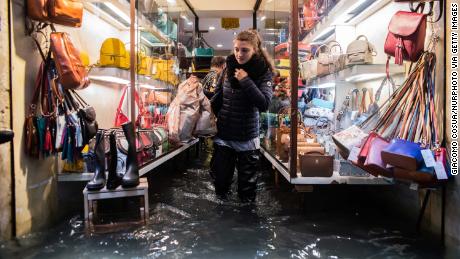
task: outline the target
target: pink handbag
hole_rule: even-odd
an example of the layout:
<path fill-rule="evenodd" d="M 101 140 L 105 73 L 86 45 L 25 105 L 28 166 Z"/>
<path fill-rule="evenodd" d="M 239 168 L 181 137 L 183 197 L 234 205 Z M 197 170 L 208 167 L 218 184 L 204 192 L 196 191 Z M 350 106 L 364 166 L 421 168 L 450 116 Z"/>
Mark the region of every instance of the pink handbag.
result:
<path fill-rule="evenodd" d="M 364 169 L 374 174 L 381 175 L 387 177 L 393 177 L 391 170 L 387 169 L 385 163 L 382 161 L 381 152 L 384 149 L 389 145 L 389 142 L 377 135 L 375 135 L 372 141 L 369 146 L 369 151 L 368 149 L 367 157 L 364 163 Z"/>
<path fill-rule="evenodd" d="M 358 156 L 358 163 L 363 164 L 366 160 L 369 153 L 369 150 L 371 146 L 372 141 L 377 137 L 379 137 L 377 133 L 373 132 L 370 132 L 369 135 L 364 143 L 361 148 L 360 152 Z"/>

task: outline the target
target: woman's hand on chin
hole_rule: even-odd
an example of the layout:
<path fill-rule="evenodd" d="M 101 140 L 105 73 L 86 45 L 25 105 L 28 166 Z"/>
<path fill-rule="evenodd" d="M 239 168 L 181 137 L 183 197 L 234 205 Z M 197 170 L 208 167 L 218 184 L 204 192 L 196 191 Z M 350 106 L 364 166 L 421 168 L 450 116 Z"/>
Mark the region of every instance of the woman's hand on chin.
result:
<path fill-rule="evenodd" d="M 242 69 L 235 69 L 235 78 L 236 78 L 240 81 L 246 77 L 248 76 L 247 72 Z"/>

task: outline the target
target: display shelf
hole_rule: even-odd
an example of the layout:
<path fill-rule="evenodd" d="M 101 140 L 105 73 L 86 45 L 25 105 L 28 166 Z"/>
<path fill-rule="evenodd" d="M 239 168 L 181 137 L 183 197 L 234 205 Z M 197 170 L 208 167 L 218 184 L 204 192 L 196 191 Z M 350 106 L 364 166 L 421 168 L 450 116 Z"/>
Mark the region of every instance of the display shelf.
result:
<path fill-rule="evenodd" d="M 312 79 L 306 84 L 305 88 L 331 88 L 335 87 L 335 83 L 342 82 L 354 83 L 367 81 L 382 78 L 386 76 L 386 64 L 360 64 L 358 65 L 352 65 L 345 68 L 335 73 L 330 74 L 318 77 Z M 401 74 L 405 73 L 405 67 L 393 64 L 389 65 L 389 71 L 390 75 L 394 75 Z"/>
<path fill-rule="evenodd" d="M 192 146 L 198 143 L 199 139 L 198 138 L 194 139 L 193 139 L 186 143 L 183 143 L 183 145 L 173 151 L 167 153 L 159 157 L 150 163 L 143 166 L 139 171 L 139 175 L 141 176 L 145 174 L 167 161 L 178 155 Z"/>
<path fill-rule="evenodd" d="M 90 80 L 95 81 L 108 83 L 118 85 L 128 85 L 130 82 L 130 72 L 131 71 L 114 67 L 93 67 L 90 71 L 88 76 Z M 173 91 L 174 87 L 170 84 L 159 80 L 154 79 L 148 76 L 141 75 L 137 75 L 137 83 L 140 88 L 144 88 L 159 91 Z"/>
<path fill-rule="evenodd" d="M 192 139 L 192 140 L 184 144 L 176 149 L 161 156 L 155 159 L 151 162 L 141 167 L 139 171 L 139 175 L 142 176 L 162 164 L 176 156 L 189 148 L 199 142 L 199 139 Z M 58 173 L 58 182 L 87 181 L 91 180 L 94 174 L 92 173 Z"/>
<path fill-rule="evenodd" d="M 297 173 L 297 177 L 293 178 L 290 176 L 288 168 L 288 163 L 282 163 L 279 159 L 275 157 L 263 147 L 261 147 L 260 151 L 267 159 L 283 176 L 288 182 L 292 184 L 309 185 L 316 185 L 339 184 L 362 185 L 386 185 L 393 184 L 393 180 L 388 178 L 369 176 L 368 177 L 362 176 L 344 176 L 340 175 L 338 171 L 334 171 L 332 177 L 302 177 L 300 173 Z"/>
<path fill-rule="evenodd" d="M 366 7 L 361 5 L 366 5 L 368 1 L 356 0 L 348 0 L 346 1 L 339 1 L 321 21 L 316 24 L 315 28 L 302 39 L 302 42 L 307 43 L 313 43 L 311 42 L 322 43 L 320 42 L 315 42 L 324 35 L 328 34 L 332 30 L 334 29 L 336 25 L 347 25 L 351 26 L 355 25 L 365 19 L 390 2 L 392 0 L 378 0 L 371 3 Z M 362 10 L 356 11 L 359 9 L 364 9 Z"/>

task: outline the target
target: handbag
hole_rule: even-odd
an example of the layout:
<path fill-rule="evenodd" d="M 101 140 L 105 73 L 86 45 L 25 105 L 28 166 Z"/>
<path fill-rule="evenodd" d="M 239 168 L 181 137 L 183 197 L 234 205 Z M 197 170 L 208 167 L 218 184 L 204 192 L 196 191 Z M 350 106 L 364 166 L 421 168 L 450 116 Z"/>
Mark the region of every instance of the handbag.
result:
<path fill-rule="evenodd" d="M 67 26 L 76 27 L 81 27 L 83 11 L 83 3 L 79 0 L 27 0 L 27 13 L 29 18 L 42 22 L 49 22 Z"/>
<path fill-rule="evenodd" d="M 331 41 L 329 44 L 329 49 L 331 60 L 332 58 L 331 72 L 337 72 L 345 68 L 346 67 L 346 63 L 347 55 L 342 53 L 344 52 L 343 51 L 341 45 L 336 41 Z M 333 52 L 333 49 L 338 47 L 339 51 L 337 54 L 337 52 Z"/>
<path fill-rule="evenodd" d="M 78 111 L 78 114 L 81 120 L 83 136 L 83 140 L 84 144 L 87 144 L 91 138 L 92 138 L 97 135 L 96 134 L 98 129 L 98 124 L 96 120 L 96 112 L 94 108 L 85 102 L 83 98 L 76 92 L 72 90 L 71 92 L 77 101 L 76 103 Z"/>
<path fill-rule="evenodd" d="M 316 59 L 313 59 L 300 63 L 300 72 L 302 79 L 309 80 L 310 80 L 316 77 L 318 73 L 317 71 L 318 67 L 318 60 Z"/>
<path fill-rule="evenodd" d="M 426 15 L 421 13 L 401 11 L 398 11 L 392 18 L 388 26 L 388 33 L 385 41 L 384 48 L 385 53 L 395 57 L 395 64 L 401 65 L 405 59 L 406 60 L 413 62 L 417 61 L 423 52 L 426 32 Z"/>
<path fill-rule="evenodd" d="M 368 41 L 366 36 L 360 35 L 355 40 L 350 43 L 347 47 L 346 55 L 347 55 L 346 61 L 347 65 L 362 64 L 369 64 L 373 63 L 373 56 L 376 56 L 377 53 L 373 44 Z"/>
<path fill-rule="evenodd" d="M 333 135 L 332 138 L 338 149 L 340 154 L 346 159 L 349 155 L 352 148 L 356 146 L 360 146 L 363 141 L 368 135 L 360 128 L 355 125 L 352 126 Z"/>
<path fill-rule="evenodd" d="M 361 147 L 361 149 L 358 156 L 358 163 L 363 165 L 366 160 L 372 142 L 375 138 L 379 137 L 377 133 L 375 132 L 370 132 L 364 143 Z"/>
<path fill-rule="evenodd" d="M 413 171 L 417 170 L 421 165 L 423 161 L 420 144 L 400 139 L 393 139 L 390 143 L 386 148 L 382 150 L 382 159 L 384 163 L 397 167 Z"/>
<path fill-rule="evenodd" d="M 312 30 L 316 24 L 318 22 L 319 18 L 316 11 L 314 1 L 309 1 L 305 3 L 304 3 L 302 8 L 303 18 L 303 28 L 301 29 L 308 31 Z"/>
<path fill-rule="evenodd" d="M 318 152 L 307 152 L 299 156 L 300 164 L 300 169 L 302 177 L 331 177 L 333 174 L 333 163 L 334 161 L 333 156 L 325 155 Z"/>
<path fill-rule="evenodd" d="M 130 65 L 130 58 L 129 53 L 126 49 L 124 43 L 120 39 L 116 38 L 107 38 L 102 44 L 100 50 L 100 54 L 99 65 L 103 67 L 117 67 L 123 69 L 129 69 Z"/>
<path fill-rule="evenodd" d="M 360 91 L 356 88 L 352 88 L 345 98 L 344 102 L 343 102 L 342 106 L 337 115 L 337 120 L 340 128 L 342 129 L 346 129 L 353 125 L 359 113 L 358 101 L 360 97 Z"/>
<path fill-rule="evenodd" d="M 171 93 L 169 92 L 153 90 L 151 90 L 148 95 L 147 98 L 147 102 L 150 103 L 162 104 L 166 105 L 170 103 L 171 101 Z"/>
<path fill-rule="evenodd" d="M 33 92 L 33 96 L 28 111 L 28 115 L 24 122 L 25 138 L 24 152 L 29 156 L 37 159 L 42 157 L 46 157 L 57 152 L 54 144 L 56 137 L 56 112 L 57 106 L 55 101 L 56 97 L 51 87 L 50 79 L 54 78 L 53 67 L 53 63 L 49 55 L 41 64 L 36 78 Z"/>
<path fill-rule="evenodd" d="M 334 62 L 334 61 L 330 53 L 330 48 L 326 45 L 321 45 L 321 46 L 317 48 L 314 57 L 317 58 L 317 64 L 316 75 L 317 77 L 322 76 L 329 74 L 333 72 Z M 321 50 L 324 46 L 326 52 L 321 52 Z"/>
<path fill-rule="evenodd" d="M 385 164 L 382 160 L 381 152 L 389 145 L 388 141 L 375 134 L 371 140 L 368 146 L 367 145 L 368 150 L 365 162 L 364 163 L 364 169 L 374 175 L 381 175 L 387 177 L 393 177 L 391 170 L 387 169 Z"/>
<path fill-rule="evenodd" d="M 127 86 L 121 91 L 123 92 L 121 97 L 117 108 L 114 122 L 114 126 L 117 127 L 121 127 L 121 125 L 130 121 L 130 119 L 123 113 L 122 108 L 122 107 L 126 93 L 127 93 L 128 88 Z"/>
<path fill-rule="evenodd" d="M 433 170 L 434 169 L 423 166 L 419 169 L 415 171 L 405 169 L 397 167 L 393 168 L 393 172 L 394 178 L 401 180 L 406 180 L 416 182 L 423 185 L 424 184 L 431 184 L 436 182 L 436 178 Z"/>
<path fill-rule="evenodd" d="M 201 87 L 199 87 L 200 109 L 200 116 L 196 123 L 195 130 L 194 128 L 193 134 L 196 136 L 209 136 L 217 134 L 217 129 L 216 118 L 212 110 L 211 105 L 209 99 L 205 95 Z"/>
<path fill-rule="evenodd" d="M 51 41 L 51 49 L 53 54 L 59 77 L 58 79 L 64 89 L 83 89 L 87 87 L 90 83 L 86 69 L 83 65 L 80 59 L 79 51 L 75 48 L 70 39 L 67 33 L 59 32 L 52 32 L 50 37 Z"/>

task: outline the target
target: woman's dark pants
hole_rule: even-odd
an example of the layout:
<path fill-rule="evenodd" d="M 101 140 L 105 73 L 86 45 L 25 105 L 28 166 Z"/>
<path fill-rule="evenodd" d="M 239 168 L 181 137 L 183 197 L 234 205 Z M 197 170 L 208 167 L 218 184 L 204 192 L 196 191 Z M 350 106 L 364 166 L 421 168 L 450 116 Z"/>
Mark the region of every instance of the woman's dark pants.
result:
<path fill-rule="evenodd" d="M 229 193 L 232 182 L 235 167 L 236 165 L 238 176 L 238 196 L 242 201 L 246 202 L 255 200 L 257 179 L 257 168 L 259 157 L 257 150 L 238 152 L 229 147 L 214 144 L 214 150 L 211 162 L 211 167 L 210 174 L 214 181 L 215 191 L 218 196 L 225 199 L 228 193 Z"/>

